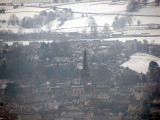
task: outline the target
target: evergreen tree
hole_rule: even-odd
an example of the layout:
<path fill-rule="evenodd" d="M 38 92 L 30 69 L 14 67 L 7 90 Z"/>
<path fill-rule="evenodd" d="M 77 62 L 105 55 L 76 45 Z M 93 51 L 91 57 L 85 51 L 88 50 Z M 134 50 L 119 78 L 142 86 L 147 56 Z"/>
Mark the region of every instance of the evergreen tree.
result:
<path fill-rule="evenodd" d="M 91 36 L 92 34 L 95 38 L 96 37 L 98 32 L 97 28 L 97 24 L 95 18 L 91 16 L 90 18 L 89 16 L 89 21 L 88 25 L 90 28 Z"/>
<path fill-rule="evenodd" d="M 23 93 L 23 91 L 21 87 L 16 83 L 8 83 L 4 91 L 4 93 L 7 99 L 6 99 L 8 102 L 14 100 L 16 100 L 18 95 L 22 93 Z"/>
<path fill-rule="evenodd" d="M 103 34 L 108 37 L 110 37 L 111 33 L 111 31 L 108 24 L 106 23 L 103 28 Z"/>
<path fill-rule="evenodd" d="M 148 79 L 149 81 L 153 81 L 159 83 L 160 81 L 160 68 L 157 62 L 153 61 L 151 61 L 149 65 L 148 72 L 147 73 Z"/>
<path fill-rule="evenodd" d="M 0 66 L 0 78 L 3 79 L 7 77 L 6 70 L 6 61 L 3 61 L 1 65 Z"/>

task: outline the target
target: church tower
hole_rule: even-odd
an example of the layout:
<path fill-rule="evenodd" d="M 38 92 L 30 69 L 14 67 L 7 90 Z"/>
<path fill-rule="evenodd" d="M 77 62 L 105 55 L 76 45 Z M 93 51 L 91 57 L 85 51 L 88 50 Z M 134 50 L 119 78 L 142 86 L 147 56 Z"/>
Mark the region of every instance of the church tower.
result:
<path fill-rule="evenodd" d="M 81 73 L 81 84 L 85 85 L 90 82 L 91 82 L 91 77 L 88 65 L 87 54 L 86 48 L 84 51 L 83 62 L 83 67 Z"/>

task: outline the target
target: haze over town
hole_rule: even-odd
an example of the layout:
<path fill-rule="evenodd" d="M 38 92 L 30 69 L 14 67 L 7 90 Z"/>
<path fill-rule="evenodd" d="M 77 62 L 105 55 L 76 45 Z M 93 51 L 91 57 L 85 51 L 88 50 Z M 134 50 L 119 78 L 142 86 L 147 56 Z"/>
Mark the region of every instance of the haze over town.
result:
<path fill-rule="evenodd" d="M 0 119 L 5 120 L 159 120 L 160 118 L 160 62 L 160 0 L 0 0 Z"/>

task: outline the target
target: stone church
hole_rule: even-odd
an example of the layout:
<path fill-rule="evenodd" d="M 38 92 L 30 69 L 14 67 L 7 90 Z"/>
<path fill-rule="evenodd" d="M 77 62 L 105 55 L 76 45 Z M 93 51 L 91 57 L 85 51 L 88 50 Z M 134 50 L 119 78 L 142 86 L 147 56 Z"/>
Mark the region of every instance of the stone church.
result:
<path fill-rule="evenodd" d="M 73 82 L 70 87 L 69 89 L 70 93 L 70 96 L 79 96 L 93 92 L 93 88 L 94 88 L 92 80 L 90 73 L 89 66 L 88 67 L 87 52 L 85 48 L 84 52 L 83 61 L 83 67 L 81 73 L 81 78 L 78 80 Z"/>

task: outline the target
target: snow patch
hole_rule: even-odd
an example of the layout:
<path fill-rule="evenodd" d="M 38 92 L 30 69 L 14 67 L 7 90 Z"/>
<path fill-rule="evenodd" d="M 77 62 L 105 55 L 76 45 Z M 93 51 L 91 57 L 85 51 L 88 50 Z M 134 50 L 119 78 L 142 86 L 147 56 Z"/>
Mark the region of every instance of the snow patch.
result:
<path fill-rule="evenodd" d="M 135 71 L 139 73 L 143 73 L 146 74 L 148 70 L 149 63 L 152 61 L 154 61 L 158 63 L 160 66 L 160 58 L 155 56 L 144 53 L 135 53 L 137 54 L 133 54 L 130 58 L 131 59 L 121 65 L 121 67 L 125 67 L 124 68 L 128 67 L 130 69 Z"/>

